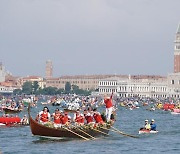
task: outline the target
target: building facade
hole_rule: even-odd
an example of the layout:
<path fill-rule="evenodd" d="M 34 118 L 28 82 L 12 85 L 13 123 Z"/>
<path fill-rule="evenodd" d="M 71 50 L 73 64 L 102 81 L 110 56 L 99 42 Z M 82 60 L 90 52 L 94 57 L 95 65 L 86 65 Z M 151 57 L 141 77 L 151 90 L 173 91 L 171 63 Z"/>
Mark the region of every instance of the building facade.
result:
<path fill-rule="evenodd" d="M 12 94 L 14 89 L 17 89 L 14 87 L 4 86 L 0 85 L 0 94 Z"/>
<path fill-rule="evenodd" d="M 126 78 L 110 78 L 99 81 L 99 94 L 103 94 L 105 93 L 107 94 L 112 93 L 113 90 L 118 96 L 123 97 L 132 97 L 136 96 L 141 97 L 146 97 L 157 98 L 162 97 L 160 98 L 165 98 L 168 96 L 167 93 L 167 79 L 166 77 L 154 76 L 133 76 L 133 78 L 130 76 Z"/>
<path fill-rule="evenodd" d="M 180 98 L 180 73 L 170 73 L 172 74 L 168 74 L 167 80 L 168 80 L 167 86 L 168 88 L 169 97 Z"/>
<path fill-rule="evenodd" d="M 89 90 L 96 90 L 98 88 L 98 84 L 101 79 L 111 77 L 114 75 L 78 75 L 76 76 L 64 76 L 57 78 L 50 78 L 46 80 L 46 87 L 55 87 L 65 89 L 65 84 L 68 82 L 70 82 L 71 85 L 76 85 L 80 88 L 78 89 Z"/>
<path fill-rule="evenodd" d="M 44 80 L 45 79 L 39 76 L 26 76 L 28 77 L 24 77 L 20 79 L 21 81 L 21 86 L 26 82 L 32 82 L 32 83 L 36 81 L 36 83 L 37 81 L 39 86 L 42 90 L 45 86 L 46 84 L 46 81 Z"/>

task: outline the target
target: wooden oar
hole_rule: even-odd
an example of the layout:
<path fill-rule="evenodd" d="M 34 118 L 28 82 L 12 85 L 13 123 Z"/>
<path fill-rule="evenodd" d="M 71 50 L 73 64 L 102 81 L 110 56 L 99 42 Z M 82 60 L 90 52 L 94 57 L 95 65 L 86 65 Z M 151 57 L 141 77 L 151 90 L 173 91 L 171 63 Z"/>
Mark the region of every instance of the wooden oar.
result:
<path fill-rule="evenodd" d="M 105 135 L 109 136 L 110 135 L 97 129 L 89 128 L 95 131 L 99 132 Z"/>
<path fill-rule="evenodd" d="M 109 129 L 104 127 L 99 127 L 102 129 L 109 130 L 107 131 L 112 131 L 117 133 L 117 131 Z"/>
<path fill-rule="evenodd" d="M 80 129 L 78 127 L 77 129 L 87 135 L 93 139 L 98 139 L 94 137 L 86 132 L 82 130 L 82 126 Z"/>
<path fill-rule="evenodd" d="M 64 129 L 80 137 L 86 140 L 91 140 L 87 138 L 71 130 L 67 128 L 63 127 Z"/>
<path fill-rule="evenodd" d="M 127 134 L 121 131 L 116 128 L 111 126 L 111 128 L 112 128 L 118 133 L 122 135 L 134 138 L 140 138 L 138 136 L 134 136 L 134 135 Z"/>

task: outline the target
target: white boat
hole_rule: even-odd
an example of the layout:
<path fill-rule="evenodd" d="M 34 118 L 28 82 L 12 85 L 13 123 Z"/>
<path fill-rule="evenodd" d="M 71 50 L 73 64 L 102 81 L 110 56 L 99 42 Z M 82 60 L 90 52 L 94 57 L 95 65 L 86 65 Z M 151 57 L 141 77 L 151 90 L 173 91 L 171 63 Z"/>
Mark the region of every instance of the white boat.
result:
<path fill-rule="evenodd" d="M 159 132 L 157 131 L 149 130 L 143 129 L 141 130 L 139 130 L 139 134 L 149 134 L 147 133 L 154 134 Z"/>
<path fill-rule="evenodd" d="M 174 115 L 180 114 L 180 109 L 172 109 L 174 110 L 170 113 Z"/>
<path fill-rule="evenodd" d="M 180 112 L 171 112 L 172 115 L 180 115 Z"/>

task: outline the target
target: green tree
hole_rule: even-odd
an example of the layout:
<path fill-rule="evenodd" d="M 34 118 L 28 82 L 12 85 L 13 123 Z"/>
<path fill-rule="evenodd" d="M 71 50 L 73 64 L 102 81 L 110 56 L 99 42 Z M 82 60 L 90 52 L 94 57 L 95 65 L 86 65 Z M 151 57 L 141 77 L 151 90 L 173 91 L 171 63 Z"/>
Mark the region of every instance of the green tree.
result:
<path fill-rule="evenodd" d="M 38 81 L 34 81 L 32 85 L 33 90 L 33 94 L 34 92 L 36 95 L 38 88 L 39 90 L 39 86 Z"/>
<path fill-rule="evenodd" d="M 28 95 L 32 94 L 33 90 L 32 92 L 33 88 L 32 82 L 28 82 L 28 81 L 24 83 L 22 87 L 22 93 L 24 93 Z"/>
<path fill-rule="evenodd" d="M 22 90 L 20 89 L 15 89 L 14 91 L 13 89 L 13 94 L 16 95 L 21 95 L 22 94 Z"/>
<path fill-rule="evenodd" d="M 79 89 L 80 88 L 76 85 L 72 85 L 72 87 L 73 93 L 77 93 L 77 92 Z"/>
<path fill-rule="evenodd" d="M 71 91 L 71 86 L 70 82 L 66 82 L 65 87 L 65 93 L 70 93 Z"/>
<path fill-rule="evenodd" d="M 64 89 L 61 88 L 57 90 L 56 93 L 57 94 L 63 94 L 64 93 Z"/>
<path fill-rule="evenodd" d="M 77 94 L 80 95 L 90 95 L 91 93 L 91 91 L 80 89 L 79 88 L 77 85 L 72 85 L 72 92 Z"/>
<path fill-rule="evenodd" d="M 43 94 L 46 95 L 56 95 L 58 89 L 55 87 L 47 87 L 43 89 Z"/>

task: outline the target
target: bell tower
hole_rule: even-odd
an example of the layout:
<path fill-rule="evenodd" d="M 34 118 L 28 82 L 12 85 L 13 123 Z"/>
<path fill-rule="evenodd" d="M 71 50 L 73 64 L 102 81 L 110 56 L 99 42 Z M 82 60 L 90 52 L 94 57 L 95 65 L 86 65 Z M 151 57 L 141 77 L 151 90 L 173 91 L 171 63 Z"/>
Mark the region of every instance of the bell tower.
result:
<path fill-rule="evenodd" d="M 174 52 L 174 73 L 179 73 L 180 71 L 180 24 L 179 24 L 177 29 L 175 42 L 173 43 L 175 43 Z"/>
<path fill-rule="evenodd" d="M 46 78 L 52 78 L 53 76 L 53 65 L 51 60 L 47 60 L 46 63 Z"/>

